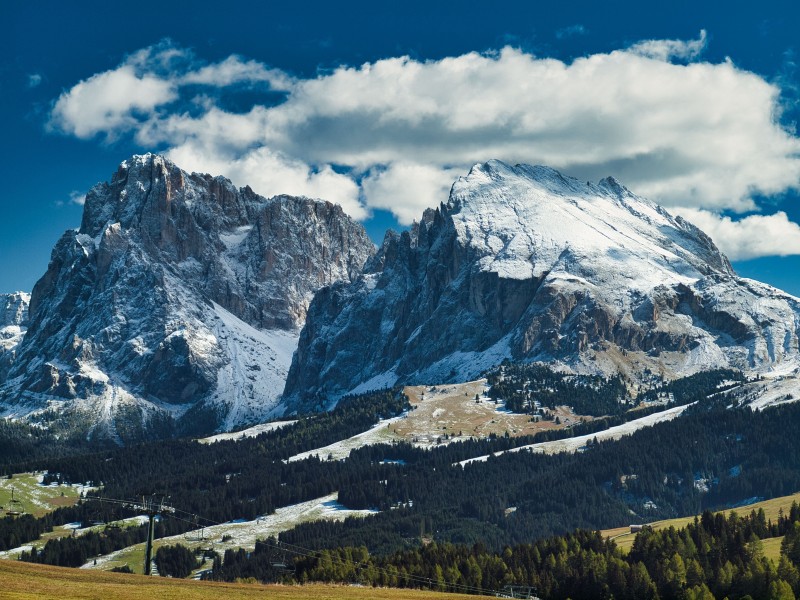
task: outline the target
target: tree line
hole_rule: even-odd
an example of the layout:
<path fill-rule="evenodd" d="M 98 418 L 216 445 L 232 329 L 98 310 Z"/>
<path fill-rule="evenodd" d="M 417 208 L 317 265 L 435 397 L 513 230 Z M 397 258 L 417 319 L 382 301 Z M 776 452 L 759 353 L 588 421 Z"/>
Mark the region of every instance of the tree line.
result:
<path fill-rule="evenodd" d="M 366 547 L 340 547 L 309 553 L 296 548 L 289 569 L 276 570 L 273 557 L 279 545 L 272 539 L 259 543 L 254 552 L 227 551 L 222 560 L 217 560 L 208 578 L 225 582 L 250 577 L 264 582 L 285 581 L 305 582 L 316 581 L 413 588 L 472 593 L 491 593 L 514 585 L 534 590 L 537 595 L 554 600 L 611 598 L 637 600 L 792 598 L 800 591 L 800 555 L 800 506 L 794 504 L 788 514 L 780 516 L 776 522 L 767 521 L 762 510 L 744 516 L 704 513 L 685 528 L 656 531 L 646 528 L 638 534 L 628 555 L 598 533 L 584 530 L 492 551 L 483 544 L 463 545 L 436 542 L 382 556 L 371 555 Z M 762 555 L 761 538 L 785 535 L 781 557 L 776 566 Z"/>
<path fill-rule="evenodd" d="M 662 397 L 672 395 L 670 406 L 684 405 L 705 399 L 711 394 L 744 380 L 743 373 L 730 369 L 720 369 L 705 371 L 669 382 L 655 380 L 645 389 L 640 389 L 636 398 L 632 398 L 623 379 L 618 375 L 607 377 L 592 375 L 579 375 L 554 371 L 550 366 L 534 363 L 506 363 L 487 373 L 490 397 L 504 400 L 506 407 L 513 412 L 528 414 L 541 414 L 544 408 L 552 409 L 560 405 L 570 406 L 576 414 L 596 417 L 621 415 L 645 401 L 653 402 Z"/>
<path fill-rule="evenodd" d="M 508 453 L 462 467 L 457 462 L 539 440 L 496 437 L 423 449 L 407 444 L 370 446 L 354 450 L 348 460 L 325 462 L 316 459 L 287 463 L 285 459 L 297 452 L 352 435 L 353 429 L 366 430 L 379 419 L 409 409 L 404 398 L 396 392 L 380 392 L 347 402 L 325 417 L 335 433 L 324 433 L 312 419 L 247 440 L 206 445 L 188 440 L 175 440 L 31 464 L 31 468 L 48 469 L 53 480 L 102 484 L 104 496 L 127 499 L 153 493 L 170 497 L 170 505 L 217 522 L 254 518 L 280 507 L 338 492 L 340 501 L 349 508 L 378 507 L 382 512 L 370 518 L 305 524 L 281 535 L 281 541 L 316 550 L 365 546 L 372 555 L 386 555 L 430 543 L 470 545 L 480 542 L 492 551 L 579 529 L 594 529 L 685 515 L 754 498 L 782 496 L 800 489 L 800 405 L 788 404 L 756 413 L 747 408 L 729 409 L 712 399 L 700 401 L 691 415 L 638 432 L 621 440 L 588 444 L 583 453 L 546 456 L 526 452 Z M 76 521 L 111 520 L 129 513 L 108 514 L 104 505 L 88 498 L 76 507 L 62 508 L 38 521 L 31 517 L 0 522 L 0 541 L 13 535 L 15 545 L 23 544 L 54 525 Z M 163 527 L 176 535 L 192 525 L 164 518 Z M 50 549 L 48 556 L 63 554 Z"/>

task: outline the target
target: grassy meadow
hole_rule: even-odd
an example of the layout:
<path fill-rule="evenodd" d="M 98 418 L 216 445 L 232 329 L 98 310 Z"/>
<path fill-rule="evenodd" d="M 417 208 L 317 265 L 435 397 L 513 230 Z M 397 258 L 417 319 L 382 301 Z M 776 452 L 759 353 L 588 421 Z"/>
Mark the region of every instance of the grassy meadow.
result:
<path fill-rule="evenodd" d="M 78 569 L 72 569 L 30 564 L 16 561 L 0 561 L 0 587 L 2 597 L 7 600 L 40 600 L 57 598 L 61 600 L 149 600 L 156 598 L 163 600 L 216 600 L 221 597 L 230 600 L 262 599 L 279 600 L 463 600 L 477 597 L 421 591 L 381 588 L 321 585 L 293 586 L 219 583 L 172 579 Z"/>
<path fill-rule="evenodd" d="M 732 512 L 742 515 L 748 514 L 753 510 L 757 511 L 763 508 L 767 520 L 777 520 L 781 510 L 786 514 L 794 501 L 800 503 L 800 492 L 788 496 L 780 497 L 736 508 L 719 511 L 727 516 Z M 622 527 L 604 530 L 600 532 L 607 538 L 612 538 L 623 551 L 627 552 L 633 545 L 636 534 L 630 532 L 630 527 Z M 680 528 L 685 527 L 694 520 L 693 516 L 658 521 L 648 524 L 656 530 L 666 529 L 670 527 Z M 780 551 L 780 538 L 762 540 L 765 556 L 777 561 Z"/>

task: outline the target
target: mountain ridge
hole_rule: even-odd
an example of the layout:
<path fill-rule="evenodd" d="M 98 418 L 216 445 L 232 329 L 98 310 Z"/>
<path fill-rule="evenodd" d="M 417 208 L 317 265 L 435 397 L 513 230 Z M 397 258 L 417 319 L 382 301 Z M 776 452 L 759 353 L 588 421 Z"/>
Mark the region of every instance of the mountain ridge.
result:
<path fill-rule="evenodd" d="M 263 419 L 279 411 L 278 398 L 309 300 L 318 287 L 356 274 L 375 249 L 362 227 L 346 216 L 340 207 L 329 202 L 283 196 L 264 199 L 248 187 L 237 189 L 226 178 L 187 173 L 159 155 L 146 154 L 123 161 L 109 182 L 98 184 L 88 192 L 80 229 L 67 231 L 54 248 L 47 272 L 36 284 L 30 299 L 30 323 L 0 387 L 4 415 L 58 423 L 78 422 L 89 427 L 89 435 L 121 442 L 183 431 L 209 432 Z"/>
<path fill-rule="evenodd" d="M 186 172 L 159 155 L 147 154 L 124 160 L 110 180 L 88 191 L 80 229 L 67 231 L 54 247 L 50 266 L 31 294 L 4 312 L 3 345 L 0 349 L 0 407 L 3 415 L 60 427 L 86 427 L 88 435 L 124 443 L 137 439 L 226 430 L 290 412 L 328 409 L 340 396 L 394 385 L 467 381 L 506 360 L 548 362 L 559 370 L 608 375 L 620 373 L 633 385 L 654 377 L 671 378 L 726 366 L 750 373 L 791 372 L 799 365 L 800 300 L 759 282 L 739 278 L 712 240 L 694 225 L 635 194 L 613 178 L 585 183 L 546 166 L 511 165 L 495 160 L 478 164 L 452 185 L 449 198 L 401 233 L 389 231 L 377 252 L 362 227 L 329 202 L 284 196 L 263 199 L 248 187 L 237 189 L 226 178 Z"/>
<path fill-rule="evenodd" d="M 619 371 L 634 381 L 651 372 L 669 378 L 707 368 L 732 367 L 752 372 L 797 368 L 800 300 L 763 284 L 738 278 L 727 259 L 701 230 L 608 178 L 595 185 L 567 177 L 552 168 L 490 162 L 477 165 L 452 185 L 449 201 L 430 211 L 407 233 L 388 234 L 360 280 L 323 289 L 313 300 L 288 377 L 285 394 L 291 406 L 318 406 L 321 399 L 392 385 L 470 380 L 503 360 L 546 361 L 579 372 L 610 374 Z"/>

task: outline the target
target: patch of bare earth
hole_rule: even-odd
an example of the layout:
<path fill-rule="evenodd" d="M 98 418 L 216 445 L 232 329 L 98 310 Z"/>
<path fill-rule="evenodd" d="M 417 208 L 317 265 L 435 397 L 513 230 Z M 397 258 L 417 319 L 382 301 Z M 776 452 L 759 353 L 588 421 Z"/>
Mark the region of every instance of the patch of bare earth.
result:
<path fill-rule="evenodd" d="M 71 506 L 76 504 L 76 497 L 59 496 L 48 498 L 47 497 L 46 501 L 49 505 L 57 507 Z"/>
<path fill-rule="evenodd" d="M 434 386 L 408 386 L 404 390 L 413 408 L 406 417 L 391 425 L 391 431 L 399 438 L 420 444 L 432 444 L 446 435 L 451 439 L 462 439 L 471 437 L 484 438 L 494 434 L 498 436 L 514 436 L 532 435 L 538 432 L 553 429 L 561 429 L 591 418 L 574 414 L 569 407 L 561 406 L 553 410 L 554 420 L 535 419 L 530 415 L 512 413 L 506 409 L 502 401 L 496 402 L 487 396 L 488 389 L 485 378 L 472 382 Z M 557 416 L 559 423 L 554 422 Z"/>

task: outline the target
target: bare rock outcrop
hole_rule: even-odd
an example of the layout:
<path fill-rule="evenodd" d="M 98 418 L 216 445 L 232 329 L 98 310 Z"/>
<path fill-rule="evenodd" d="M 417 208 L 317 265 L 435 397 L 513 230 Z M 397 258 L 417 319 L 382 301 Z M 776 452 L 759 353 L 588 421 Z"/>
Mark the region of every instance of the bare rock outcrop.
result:
<path fill-rule="evenodd" d="M 279 400 L 290 361 L 313 294 L 320 287 L 355 277 L 375 250 L 364 229 L 330 202 L 285 196 L 265 199 L 248 188 L 238 189 L 222 177 L 185 172 L 164 157 L 150 154 L 123 161 L 110 182 L 97 184 L 87 195 L 80 229 L 66 232 L 55 246 L 47 272 L 36 284 L 31 296 L 28 328 L 0 382 L 0 395 L 6 415 L 58 423 L 72 422 L 93 434 L 123 442 L 153 435 L 225 429 L 283 412 Z"/>

